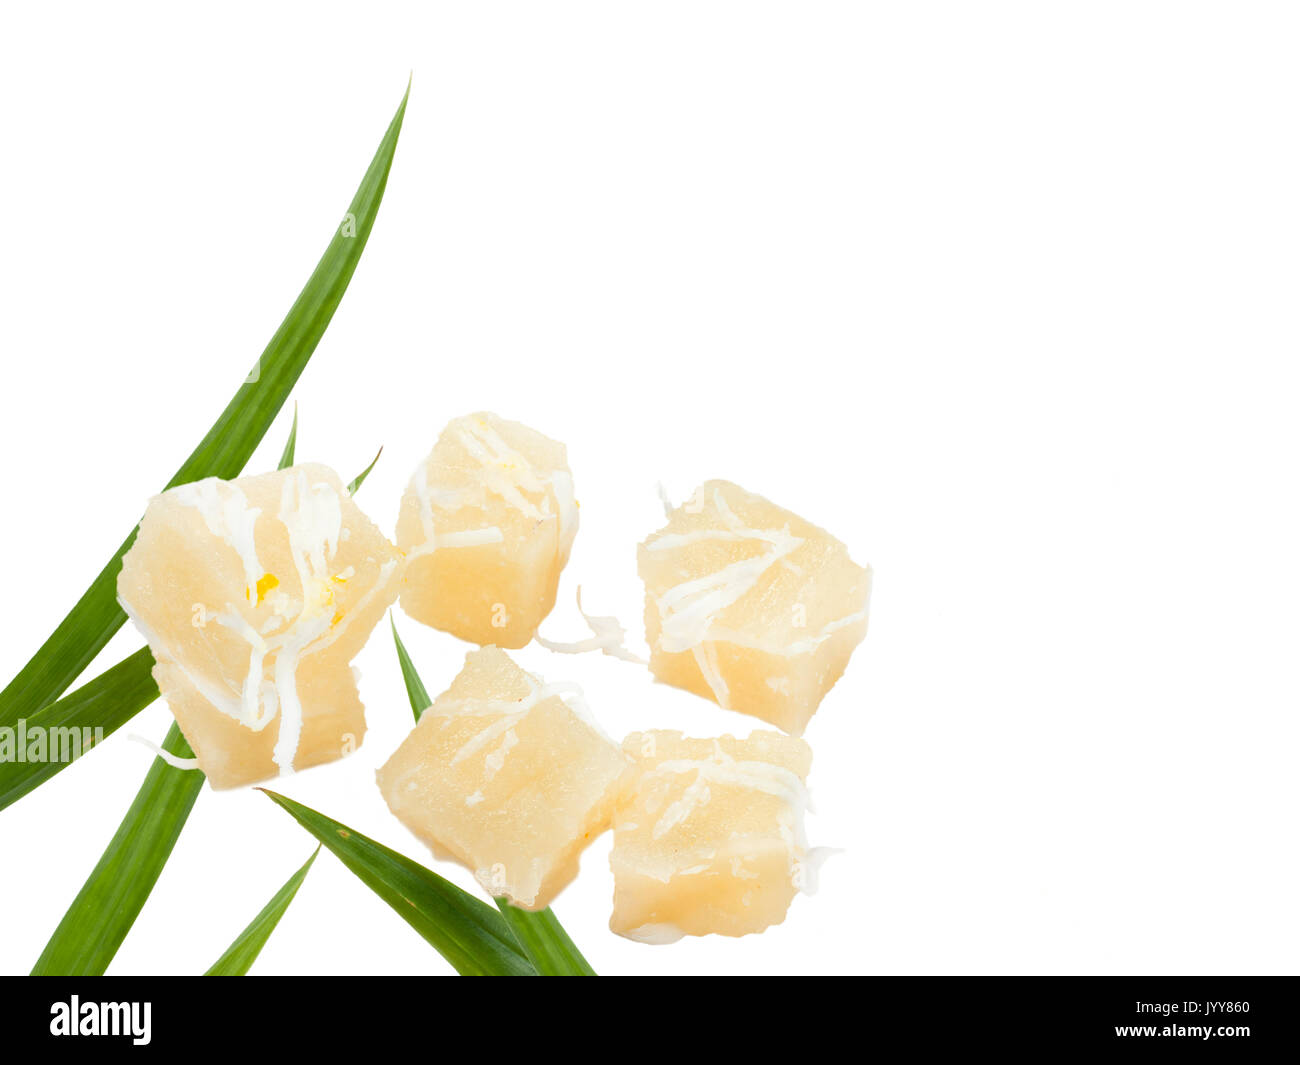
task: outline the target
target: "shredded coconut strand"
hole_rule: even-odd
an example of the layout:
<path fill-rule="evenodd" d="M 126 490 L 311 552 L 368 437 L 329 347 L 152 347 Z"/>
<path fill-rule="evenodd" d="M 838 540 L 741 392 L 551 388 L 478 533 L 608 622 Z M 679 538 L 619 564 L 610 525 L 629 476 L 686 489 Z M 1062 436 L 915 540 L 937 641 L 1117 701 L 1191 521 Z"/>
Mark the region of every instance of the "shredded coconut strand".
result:
<path fill-rule="evenodd" d="M 710 785 L 739 787 L 776 797 L 786 806 L 777 831 L 790 850 L 791 863 L 799 874 L 798 889 L 809 895 L 817 890 L 819 869 L 827 859 L 840 850 L 827 847 L 809 847 L 805 831 L 805 815 L 813 809 L 809 791 L 798 775 L 785 767 L 761 761 L 735 759 L 715 745 L 714 757 L 668 759 L 648 770 L 647 775 L 694 775 L 679 797 L 664 808 L 651 830 L 653 839 L 658 840 L 686 821 L 700 808 L 707 805 L 713 797 Z M 711 862 L 718 851 L 699 851 L 699 857 Z M 686 875 L 690 868 L 678 868 L 672 875 Z"/>
<path fill-rule="evenodd" d="M 676 926 L 669 923 L 647 923 L 622 933 L 625 937 L 635 941 L 651 945 L 662 945 L 674 943 L 682 939 L 685 933 Z"/>
<path fill-rule="evenodd" d="M 577 587 L 577 608 L 593 635 L 587 639 L 571 642 L 558 642 L 549 640 L 536 633 L 533 638 L 539 645 L 553 652 L 567 654 L 578 654 L 596 651 L 626 661 L 641 665 L 647 664 L 646 660 L 629 651 L 625 646 L 626 628 L 613 616 L 590 616 L 582 609 L 581 586 Z"/>
<path fill-rule="evenodd" d="M 711 492 L 711 501 L 723 526 L 682 533 L 662 533 L 646 545 L 648 551 L 674 550 L 701 541 L 756 541 L 769 547 L 761 554 L 733 562 L 711 573 L 685 581 L 666 590 L 656 601 L 661 621 L 658 646 L 667 653 L 693 652 L 701 671 L 721 706 L 726 707 L 726 687 L 716 667 L 716 651 L 705 645 L 713 638 L 718 615 L 754 589 L 773 566 L 787 563 L 787 557 L 805 543 L 803 539 L 792 534 L 789 529 L 760 529 L 746 526 L 728 505 L 718 489 Z M 703 502 L 698 492 L 683 508 L 689 511 L 692 505 L 702 508 Z"/>
<path fill-rule="evenodd" d="M 661 620 L 660 646 L 665 652 L 676 653 L 691 650 L 706 641 L 718 615 L 728 607 L 745 596 L 756 586 L 771 567 L 799 548 L 805 542 L 785 529 L 759 529 L 745 526 L 726 503 L 717 489 L 712 492 L 712 502 L 726 529 L 705 530 L 695 534 L 665 534 L 648 545 L 648 549 L 655 550 L 666 540 L 671 547 L 679 547 L 689 539 L 755 540 L 767 544 L 769 549 L 762 554 L 731 563 L 712 573 L 680 583 L 664 592 L 656 601 Z"/>
<path fill-rule="evenodd" d="M 715 643 L 711 640 L 694 645 L 691 651 L 701 674 L 712 691 L 719 706 L 725 709 L 731 709 L 729 688 L 721 672 Z"/>
<path fill-rule="evenodd" d="M 808 850 L 799 861 L 799 867 L 802 873 L 802 882 L 799 888 L 800 892 L 809 896 L 815 895 L 819 889 L 820 870 L 827 860 L 835 855 L 845 853 L 842 848 L 819 846 Z"/>
<path fill-rule="evenodd" d="M 415 559 L 432 553 L 438 550 L 474 547 L 502 543 L 505 538 L 499 526 L 487 526 L 483 528 L 459 531 L 440 534 L 428 532 L 426 543 L 408 553 L 408 558 Z"/>
<path fill-rule="evenodd" d="M 159 758 L 172 767 L 181 770 L 200 770 L 198 758 L 181 758 L 163 749 L 159 746 L 139 735 L 133 733 L 128 735 L 128 740 L 135 742 L 150 749 Z"/>
<path fill-rule="evenodd" d="M 584 699 L 581 687 L 571 682 L 544 683 L 535 674 L 525 673 L 531 691 L 517 700 L 438 697 L 424 715 L 481 717 L 500 715 L 497 720 L 488 724 L 461 746 L 450 760 L 453 766 L 482 750 L 501 736 L 503 742 L 485 757 L 488 780 L 502 767 L 509 752 L 518 743 L 513 729 L 539 704 L 556 696 L 575 717 L 601 736 L 608 738 L 596 721 Z"/>
<path fill-rule="evenodd" d="M 453 424 L 455 438 L 470 457 L 481 466 L 478 484 L 452 489 L 440 488 L 429 485 L 428 459 L 417 469 L 413 484 L 419 503 L 419 514 L 426 543 L 410 557 L 418 557 L 440 548 L 476 546 L 503 542 L 503 534 L 498 527 L 437 535 L 434 517 L 434 510 L 454 511 L 472 505 L 483 505 L 488 495 L 494 495 L 530 520 L 539 522 L 554 514 L 557 525 L 557 556 L 567 558 L 577 531 L 579 517 L 572 477 L 566 470 L 537 470 L 525 456 L 507 443 L 497 430 L 484 420 L 465 418 Z"/>
<path fill-rule="evenodd" d="M 539 521 L 546 517 L 535 502 L 523 494 L 544 495 L 547 483 L 537 476 L 528 460 L 505 442 L 495 430 L 485 422 L 475 424 L 463 424 L 457 430 L 458 439 L 467 452 L 480 463 L 485 487 L 528 518 Z"/>
<path fill-rule="evenodd" d="M 263 572 L 259 561 L 254 539 L 254 531 L 261 509 L 251 507 L 241 488 L 213 477 L 179 486 L 172 490 L 172 497 L 180 504 L 197 510 L 212 535 L 224 541 L 238 554 L 245 571 L 246 589 L 253 587 Z"/>
<path fill-rule="evenodd" d="M 656 490 L 659 498 L 663 506 L 666 518 L 671 519 L 673 515 L 674 507 L 664 484 L 661 481 L 656 483 Z"/>

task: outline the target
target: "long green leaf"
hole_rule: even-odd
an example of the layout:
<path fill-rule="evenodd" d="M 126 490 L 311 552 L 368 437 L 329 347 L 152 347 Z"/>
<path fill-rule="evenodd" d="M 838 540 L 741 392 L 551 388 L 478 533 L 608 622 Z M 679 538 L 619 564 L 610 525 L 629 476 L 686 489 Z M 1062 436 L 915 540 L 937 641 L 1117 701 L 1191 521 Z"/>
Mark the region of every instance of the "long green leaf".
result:
<path fill-rule="evenodd" d="M 100 975 L 105 971 L 139 913 L 164 867 L 205 779 L 201 771 L 176 769 L 157 757 L 119 829 L 66 914 L 33 969 L 33 975 Z M 182 759 L 194 756 L 174 722 L 163 744 L 163 749 Z"/>
<path fill-rule="evenodd" d="M 580 952 L 549 907 L 539 912 L 525 911 L 514 906 L 504 898 L 495 898 L 496 903 L 522 950 L 541 975 L 576 976 L 595 976 L 595 972 Z M 417 723 L 432 701 L 396 629 L 395 623 L 390 612 L 390 622 L 409 701 Z"/>
<path fill-rule="evenodd" d="M 308 282 L 248 376 L 210 430 L 169 481 L 167 488 L 210 476 L 229 479 L 238 475 L 272 422 L 315 349 L 346 290 L 368 240 L 385 189 L 409 94 L 409 87 L 345 215 Z M 0 726 L 13 725 L 57 699 L 71 685 L 126 619 L 116 599 L 116 584 L 122 557 L 134 541 L 134 529 L 47 641 L 0 694 Z"/>
<path fill-rule="evenodd" d="M 105 971 L 144 906 L 184 826 L 206 778 L 200 771 L 176 769 L 157 759 L 105 853 L 51 937 L 33 974 L 98 975 Z M 35 717 L 44 719 L 47 711 L 65 724 L 115 721 L 114 729 L 160 695 L 151 675 L 153 658 L 146 647 Z M 58 772 L 63 763 L 43 766 L 43 773 L 15 777 L 12 789 L 0 787 L 0 794 L 10 803 Z M 194 756 L 176 724 L 171 725 L 162 748 L 185 759 Z M 279 465 L 282 470 L 293 463 L 297 431 L 297 410 Z M 0 786 L 9 784 L 8 776 L 0 773 Z"/>
<path fill-rule="evenodd" d="M 306 863 L 285 883 L 221 957 L 205 974 L 209 976 L 245 976 L 296 895 L 320 851 L 319 845 Z"/>
<path fill-rule="evenodd" d="M 290 814 L 422 936 L 462 975 L 537 975 L 501 915 L 486 904 L 412 860 L 319 813 L 273 791 L 259 789 Z"/>
<path fill-rule="evenodd" d="M 158 697 L 159 693 L 151 673 L 155 661 L 148 648 L 141 648 L 85 685 L 26 719 L 25 734 L 34 736 L 39 728 L 48 737 L 61 736 L 60 745 L 65 752 L 69 749 L 64 745 L 74 731 L 80 736 L 102 730 L 95 744 L 112 733 Z M 76 758 L 66 757 L 58 759 L 50 758 L 44 761 L 0 761 L 0 810 L 4 809 L 67 767 Z M 82 741 L 78 756 L 84 756 L 89 747 Z"/>

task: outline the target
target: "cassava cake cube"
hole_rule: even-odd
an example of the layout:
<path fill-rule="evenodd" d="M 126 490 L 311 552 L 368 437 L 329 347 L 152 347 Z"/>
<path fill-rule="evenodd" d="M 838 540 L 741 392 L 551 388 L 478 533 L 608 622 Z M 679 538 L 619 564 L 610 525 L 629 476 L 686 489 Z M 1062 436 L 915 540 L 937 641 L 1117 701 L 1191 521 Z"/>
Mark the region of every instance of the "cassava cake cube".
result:
<path fill-rule="evenodd" d="M 612 930 L 626 937 L 648 943 L 669 943 L 685 935 L 745 936 L 781 922 L 801 882 L 807 849 L 803 833 L 804 783 L 811 764 L 811 751 L 803 740 L 761 730 L 742 740 L 727 735 L 713 739 L 688 738 L 676 731 L 651 731 L 631 734 L 624 742 L 624 752 L 634 761 L 626 797 L 616 813 L 611 861 L 615 882 Z"/>
<path fill-rule="evenodd" d="M 397 528 L 397 544 L 410 558 L 400 604 L 416 620 L 471 642 L 516 649 L 527 644 L 554 605 L 559 576 L 568 559 L 579 521 L 565 446 L 524 425 L 483 412 L 452 420 L 441 434 L 432 452 L 418 467 L 402 499 Z"/>
<path fill-rule="evenodd" d="M 117 585 L 119 601 L 146 638 L 155 659 L 154 678 L 213 788 L 232 788 L 339 758 L 360 744 L 365 732 L 364 712 L 350 663 L 398 593 L 402 556 L 357 507 L 335 473 L 325 466 L 306 464 L 275 472 L 228 481 L 211 478 L 172 488 L 150 500 L 134 544 L 124 558 Z"/>
<path fill-rule="evenodd" d="M 527 910 L 543 909 L 577 873 L 580 852 L 608 827 L 627 765 L 625 755 L 595 726 L 574 684 L 549 684 L 519 668 L 501 648 L 487 647 L 468 653 L 463 670 L 422 715 L 418 724 L 378 774 L 378 784 L 391 811 L 441 858 L 452 858 L 469 868 L 486 890 Z"/>
<path fill-rule="evenodd" d="M 722 707 L 754 715 L 794 735 L 801 735 L 822 699 L 843 673 L 851 654 L 866 633 L 871 571 L 852 562 L 844 545 L 821 528 L 727 481 L 706 482 L 686 502 L 671 511 L 667 525 L 638 546 L 638 568 L 646 590 L 645 625 L 651 651 L 650 668 L 658 679 L 716 701 Z"/>

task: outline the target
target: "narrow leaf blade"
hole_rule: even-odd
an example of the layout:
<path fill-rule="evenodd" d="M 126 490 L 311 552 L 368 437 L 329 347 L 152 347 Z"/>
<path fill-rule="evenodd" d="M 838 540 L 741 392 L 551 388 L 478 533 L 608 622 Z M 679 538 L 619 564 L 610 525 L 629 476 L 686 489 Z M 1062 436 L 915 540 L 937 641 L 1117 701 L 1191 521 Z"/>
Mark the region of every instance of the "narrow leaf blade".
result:
<path fill-rule="evenodd" d="M 47 758 L 43 761 L 0 761 L 0 811 L 50 779 L 115 731 L 156 699 L 159 693 L 152 676 L 154 660 L 147 647 L 138 650 L 91 681 L 26 719 L 21 733 L 35 735 L 39 729 L 47 739 Z M 56 759 L 49 747 L 57 743 L 64 756 Z M 95 740 L 90 746 L 85 742 L 87 734 Z"/>
<path fill-rule="evenodd" d="M 513 906 L 504 897 L 495 900 L 519 946 L 540 975 L 596 975 L 549 907 L 539 912 L 526 911 Z M 396 629 L 395 622 L 390 612 L 390 623 L 411 707 L 417 723 L 432 701 Z"/>
<path fill-rule="evenodd" d="M 298 425 L 298 408 L 295 402 L 291 430 L 277 466 L 278 471 L 291 467 L 294 463 Z"/>
<path fill-rule="evenodd" d="M 364 482 L 376 465 L 383 452 L 383 448 L 381 447 L 369 465 L 355 478 L 348 485 L 348 493 L 354 495 Z"/>
<path fill-rule="evenodd" d="M 521 948 L 541 976 L 593 976 L 597 975 L 573 942 L 549 907 L 539 912 L 532 912 L 519 909 L 501 897 L 495 901 Z"/>
<path fill-rule="evenodd" d="M 438 951 L 461 975 L 537 975 L 521 951 L 505 920 L 494 909 L 419 864 L 324 815 L 272 791 L 261 789 L 270 799 L 287 811 Z"/>
<path fill-rule="evenodd" d="M 172 477 L 167 488 L 213 475 L 228 479 L 238 475 L 269 427 L 318 344 L 348 286 L 369 237 L 383 196 L 409 96 L 409 87 L 340 225 L 307 283 L 249 375 L 204 438 Z M 134 529 L 53 633 L 0 695 L 0 726 L 12 725 L 57 699 L 71 685 L 124 622 L 125 616 L 116 599 L 116 584 L 122 557 L 134 541 Z"/>
<path fill-rule="evenodd" d="M 396 629 L 395 622 L 390 611 L 390 623 L 410 704 L 417 722 L 425 709 L 431 705 L 432 701 Z"/>
<path fill-rule="evenodd" d="M 321 849 L 319 845 L 309 859 L 279 890 L 219 959 L 205 974 L 209 976 L 241 976 L 247 973 L 298 892 Z"/>
<path fill-rule="evenodd" d="M 121 625 L 125 617 L 116 601 L 116 584 L 122 558 L 134 542 L 136 534 L 133 530 L 46 642 L 0 694 L 0 726 L 11 726 L 57 699 L 81 673 Z"/>
<path fill-rule="evenodd" d="M 200 771 L 176 769 L 157 757 L 119 829 L 87 881 L 58 926 L 34 968 L 33 975 L 103 975 L 157 881 L 206 778 Z M 164 750 L 183 759 L 194 756 L 174 722 L 162 746 Z"/>

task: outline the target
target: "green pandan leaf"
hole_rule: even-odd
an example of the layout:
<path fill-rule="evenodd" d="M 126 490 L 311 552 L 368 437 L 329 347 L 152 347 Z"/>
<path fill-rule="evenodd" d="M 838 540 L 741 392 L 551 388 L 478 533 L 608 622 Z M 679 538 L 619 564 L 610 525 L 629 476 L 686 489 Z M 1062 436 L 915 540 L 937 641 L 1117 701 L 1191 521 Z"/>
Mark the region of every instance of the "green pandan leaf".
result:
<path fill-rule="evenodd" d="M 141 648 L 88 683 L 26 719 L 21 734 L 33 734 L 39 730 L 59 744 L 64 757 L 35 761 L 0 761 L 0 810 L 15 802 L 57 774 L 99 742 L 110 735 L 156 699 L 159 693 L 151 673 L 155 661 L 147 647 Z M 87 736 L 95 742 L 86 745 Z"/>
<path fill-rule="evenodd" d="M 307 362 L 348 285 L 367 240 L 382 198 L 409 96 L 409 87 L 358 189 L 345 220 L 250 377 L 168 487 L 207 476 L 233 478 L 239 474 Z M 150 895 L 206 778 L 200 771 L 176 769 L 158 757 L 110 844 L 50 939 L 34 969 L 34 974 L 103 974 Z M 52 637 L 0 697 L 0 725 L 11 715 L 16 719 L 51 702 L 65 689 L 122 623 L 124 616 L 116 601 L 116 580 L 122 554 L 129 548 L 134 532 Z M 139 652 L 123 664 L 118 694 L 131 692 L 137 702 L 157 692 L 143 687 Z M 130 701 L 111 708 L 81 699 L 72 708 L 86 709 L 81 723 L 129 717 Z M 162 748 L 182 760 L 194 756 L 174 722 Z M 281 459 L 282 466 L 293 459 L 297 416 Z"/>
<path fill-rule="evenodd" d="M 33 970 L 33 975 L 103 975 L 141 910 L 170 855 L 206 777 L 200 771 L 176 769 L 157 757 L 123 822 L 51 938 Z M 194 757 L 175 723 L 171 724 L 162 749 L 181 759 Z"/>

